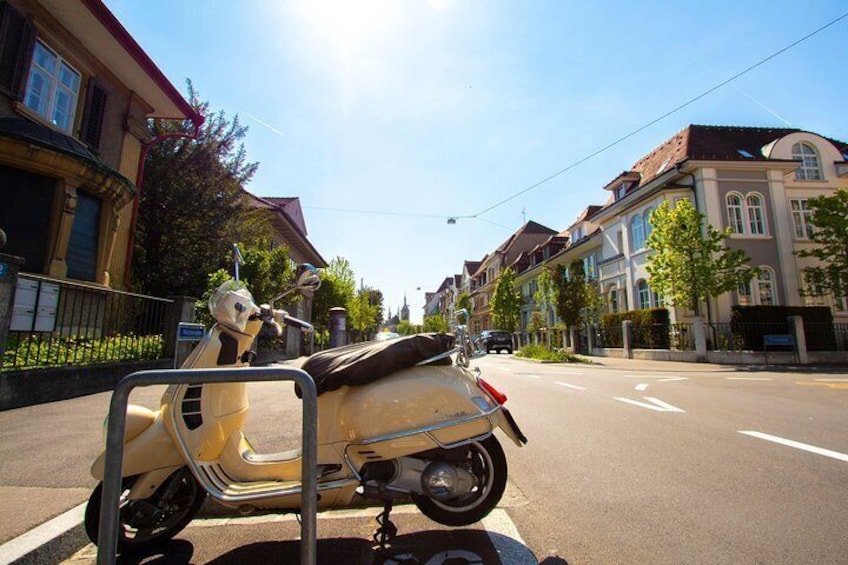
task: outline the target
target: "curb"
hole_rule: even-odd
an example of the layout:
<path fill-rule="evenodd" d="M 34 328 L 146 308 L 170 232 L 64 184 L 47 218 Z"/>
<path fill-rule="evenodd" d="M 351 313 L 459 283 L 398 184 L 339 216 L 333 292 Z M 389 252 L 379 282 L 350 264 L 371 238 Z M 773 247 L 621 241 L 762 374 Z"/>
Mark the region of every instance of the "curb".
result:
<path fill-rule="evenodd" d="M 84 530 L 83 521 L 85 502 L 15 538 L 0 546 L 0 563 L 7 563 L 17 565 L 24 565 L 50 563 L 58 563 L 71 556 L 85 546 L 89 541 Z"/>

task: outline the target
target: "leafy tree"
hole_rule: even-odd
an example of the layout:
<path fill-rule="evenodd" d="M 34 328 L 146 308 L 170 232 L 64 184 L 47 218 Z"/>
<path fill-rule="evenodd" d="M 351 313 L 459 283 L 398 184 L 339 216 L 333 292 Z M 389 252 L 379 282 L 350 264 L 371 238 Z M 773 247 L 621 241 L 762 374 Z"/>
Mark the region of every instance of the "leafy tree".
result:
<path fill-rule="evenodd" d="M 534 334 L 540 331 L 546 327 L 546 319 L 544 315 L 541 311 L 537 310 L 533 310 L 530 314 L 530 318 L 527 329 L 529 333 Z"/>
<path fill-rule="evenodd" d="M 337 257 L 330 261 L 329 266 L 321 271 L 322 285 L 314 295 L 313 300 L 313 324 L 317 327 L 326 329 L 329 325 L 329 309 L 336 307 L 347 308 L 355 293 L 355 281 L 353 272 L 348 261 L 342 257 Z"/>
<path fill-rule="evenodd" d="M 587 324 L 600 325 L 602 317 L 606 312 L 606 305 L 605 300 L 600 288 L 598 281 L 594 279 L 587 279 L 585 282 L 585 290 L 586 302 L 583 315 L 583 321 Z"/>
<path fill-rule="evenodd" d="M 395 331 L 402 336 L 411 335 L 416 333 L 416 327 L 411 324 L 408 320 L 401 320 L 397 325 Z"/>
<path fill-rule="evenodd" d="M 650 221 L 653 228 L 647 242 L 647 247 L 654 251 L 649 257 L 646 268 L 651 277 L 650 284 L 655 291 L 660 292 L 673 304 L 688 307 L 700 316 L 700 302 L 738 288 L 739 284 L 747 284 L 758 271 L 747 267 L 749 260 L 742 251 L 728 248 L 723 244 L 732 232 L 729 228 L 721 232 L 708 223 L 702 230 L 704 216 L 687 200 L 680 200 L 672 209 L 666 200 L 652 213 Z"/>
<path fill-rule="evenodd" d="M 465 309 L 469 314 L 472 313 L 472 305 L 471 298 L 468 292 L 462 291 L 458 296 L 456 302 L 456 310 Z M 458 320 L 459 323 L 464 324 L 468 323 L 467 319 L 462 320 Z"/>
<path fill-rule="evenodd" d="M 492 300 L 491 309 L 493 322 L 496 327 L 506 331 L 513 332 L 517 329 L 519 322 L 521 302 L 521 295 L 515 284 L 515 271 L 510 267 L 506 267 L 499 275 L 496 281 Z"/>
<path fill-rule="evenodd" d="M 848 296 L 848 191 L 840 189 L 831 196 L 821 196 L 809 199 L 807 203 L 811 212 L 810 220 L 814 227 L 811 236 L 812 241 L 818 245 L 809 249 L 800 250 L 797 254 L 801 257 L 811 257 L 819 260 L 822 264 L 803 268 L 804 276 L 809 292 L 815 295 L 831 295 L 837 299 L 836 304 L 839 309 L 844 308 L 843 301 L 838 299 Z"/>
<path fill-rule="evenodd" d="M 188 99 L 194 110 L 207 117 L 195 139 L 186 139 L 194 130 L 191 125 L 170 121 L 152 121 L 148 127 L 151 138 L 175 133 L 184 136 L 167 138 L 151 146 L 145 161 L 145 173 L 141 189 L 133 259 L 134 284 L 142 291 L 154 295 L 179 295 L 201 296 L 206 286 L 208 273 L 224 268 L 233 242 L 255 243 L 271 235 L 267 212 L 253 209 L 245 198 L 243 187 L 255 174 L 258 164 L 248 161 L 242 141 L 248 129 L 240 124 L 237 115 L 230 121 L 222 111 L 212 113 L 209 103 L 201 101 L 192 84 L 188 81 Z"/>
<path fill-rule="evenodd" d="M 423 332 L 446 332 L 449 330 L 447 321 L 439 314 L 424 317 L 423 326 Z"/>
<path fill-rule="evenodd" d="M 277 294 L 291 285 L 293 273 L 289 270 L 288 250 L 282 246 L 271 247 L 270 240 L 259 244 L 240 246 L 244 260 L 244 264 L 240 266 L 240 279 L 252 294 L 257 304 L 270 301 Z M 210 324 L 212 320 L 208 313 L 208 301 L 216 289 L 227 280 L 234 278 L 231 269 L 220 269 L 208 275 L 206 288 L 196 305 L 199 319 L 202 323 Z"/>
<path fill-rule="evenodd" d="M 371 330 L 376 328 L 377 322 L 376 318 L 378 311 L 377 306 L 371 304 L 371 294 L 369 289 L 361 289 L 348 304 L 348 320 L 349 328 L 357 332 L 360 342 L 367 337 Z"/>

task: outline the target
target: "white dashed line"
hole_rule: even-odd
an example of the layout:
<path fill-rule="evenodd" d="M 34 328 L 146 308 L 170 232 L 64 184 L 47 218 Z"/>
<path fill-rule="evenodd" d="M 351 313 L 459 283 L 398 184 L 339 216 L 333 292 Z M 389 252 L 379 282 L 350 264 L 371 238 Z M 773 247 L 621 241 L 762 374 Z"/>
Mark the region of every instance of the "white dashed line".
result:
<path fill-rule="evenodd" d="M 557 381 L 555 381 L 555 384 L 568 388 L 576 390 L 586 390 L 586 388 L 581 386 Z"/>
<path fill-rule="evenodd" d="M 646 391 L 649 386 L 648 384 L 644 383 L 639 383 L 635 388 L 636 391 Z"/>
<path fill-rule="evenodd" d="M 726 380 L 752 381 L 771 381 L 772 379 L 771 378 L 757 377 L 726 377 Z"/>
<path fill-rule="evenodd" d="M 797 449 L 847 462 L 848 462 L 848 454 L 846 454 L 791 440 L 755 431 L 739 431 L 739 433 Z"/>

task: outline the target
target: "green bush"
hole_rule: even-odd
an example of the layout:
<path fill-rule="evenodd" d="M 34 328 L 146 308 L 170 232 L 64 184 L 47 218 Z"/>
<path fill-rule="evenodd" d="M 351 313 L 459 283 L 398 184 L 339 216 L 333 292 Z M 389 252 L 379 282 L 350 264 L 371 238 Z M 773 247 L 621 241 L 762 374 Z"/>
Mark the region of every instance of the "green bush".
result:
<path fill-rule="evenodd" d="M 515 356 L 544 361 L 563 362 L 587 362 L 585 359 L 559 349 L 553 350 L 547 348 L 547 346 L 530 344 L 523 347 L 515 353 Z"/>
<path fill-rule="evenodd" d="M 118 361 L 151 360 L 162 358 L 164 344 L 162 335 L 137 336 L 133 335 L 120 335 L 98 339 L 87 339 L 79 337 L 49 337 L 45 339 L 38 335 L 28 335 L 19 339 L 10 337 L 3 355 L 2 370 L 71 365 L 86 365 Z"/>

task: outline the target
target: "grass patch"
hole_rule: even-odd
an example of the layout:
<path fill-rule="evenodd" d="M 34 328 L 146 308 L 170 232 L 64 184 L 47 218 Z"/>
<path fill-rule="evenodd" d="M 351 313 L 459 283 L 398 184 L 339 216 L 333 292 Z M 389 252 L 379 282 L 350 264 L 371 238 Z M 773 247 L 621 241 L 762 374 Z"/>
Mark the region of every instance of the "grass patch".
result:
<path fill-rule="evenodd" d="M 531 359 L 542 361 L 558 362 L 587 363 L 591 362 L 584 358 L 558 349 L 554 350 L 550 349 L 545 346 L 532 344 L 523 347 L 515 353 L 516 356 Z"/>

